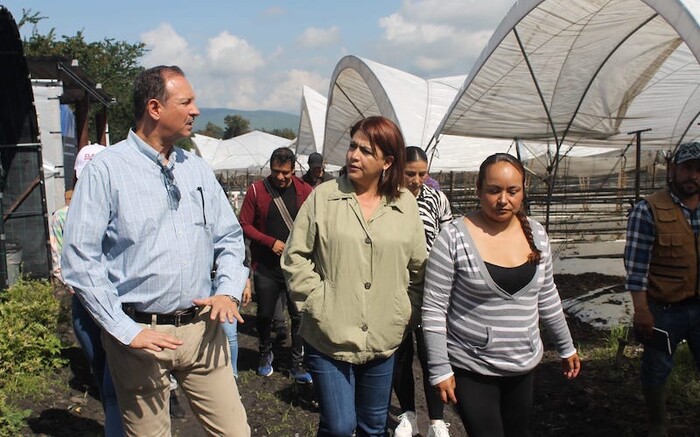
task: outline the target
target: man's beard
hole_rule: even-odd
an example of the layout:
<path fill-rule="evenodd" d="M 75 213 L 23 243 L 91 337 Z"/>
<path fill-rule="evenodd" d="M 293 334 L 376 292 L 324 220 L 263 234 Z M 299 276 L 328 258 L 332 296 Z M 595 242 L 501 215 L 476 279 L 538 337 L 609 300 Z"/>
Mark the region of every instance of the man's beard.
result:
<path fill-rule="evenodd" d="M 674 182 L 672 183 L 675 193 L 681 197 L 686 198 L 696 195 L 700 192 L 700 186 L 696 182 L 692 181 L 687 181 L 683 183 Z"/>

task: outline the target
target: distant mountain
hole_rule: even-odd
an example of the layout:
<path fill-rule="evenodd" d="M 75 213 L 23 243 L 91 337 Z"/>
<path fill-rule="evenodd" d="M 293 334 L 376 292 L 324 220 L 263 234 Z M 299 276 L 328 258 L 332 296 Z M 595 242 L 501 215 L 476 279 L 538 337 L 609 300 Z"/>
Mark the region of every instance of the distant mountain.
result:
<path fill-rule="evenodd" d="M 238 115 L 250 121 L 250 128 L 253 130 L 265 130 L 270 131 L 274 129 L 281 129 L 288 128 L 297 133 L 299 126 L 300 116 L 284 112 L 263 110 L 249 111 L 221 108 L 199 108 L 201 113 L 196 119 L 194 129 L 196 131 L 205 129 L 207 124 L 210 122 L 224 129 L 226 128 L 224 121 L 225 117 L 229 115 Z"/>

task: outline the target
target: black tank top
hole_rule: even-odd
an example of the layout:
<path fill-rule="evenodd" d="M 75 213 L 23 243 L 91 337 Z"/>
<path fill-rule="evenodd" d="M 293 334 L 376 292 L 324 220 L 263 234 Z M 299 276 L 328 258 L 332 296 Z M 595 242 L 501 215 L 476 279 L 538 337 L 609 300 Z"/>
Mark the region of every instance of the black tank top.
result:
<path fill-rule="evenodd" d="M 528 262 L 516 267 L 504 267 L 485 262 L 489 274 L 496 284 L 509 294 L 512 295 L 523 288 L 531 281 L 535 274 L 537 265 L 533 263 Z"/>

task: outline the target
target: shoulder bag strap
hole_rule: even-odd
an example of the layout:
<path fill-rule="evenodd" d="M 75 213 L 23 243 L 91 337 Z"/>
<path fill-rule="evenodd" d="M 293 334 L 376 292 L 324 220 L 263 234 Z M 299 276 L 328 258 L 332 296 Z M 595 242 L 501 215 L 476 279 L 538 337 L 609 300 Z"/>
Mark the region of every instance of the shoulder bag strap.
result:
<path fill-rule="evenodd" d="M 283 219 L 289 231 L 293 230 L 292 229 L 294 220 L 292 218 L 284 202 L 277 191 L 270 184 L 266 177 L 262 180 L 267 190 L 270 194 L 275 204 L 280 212 Z"/>

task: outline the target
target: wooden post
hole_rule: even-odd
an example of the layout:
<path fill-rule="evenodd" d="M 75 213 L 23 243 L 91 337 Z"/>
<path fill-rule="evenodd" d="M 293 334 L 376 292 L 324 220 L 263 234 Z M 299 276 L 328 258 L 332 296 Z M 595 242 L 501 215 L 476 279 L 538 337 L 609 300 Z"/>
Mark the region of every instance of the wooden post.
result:
<path fill-rule="evenodd" d="M 107 107 L 103 106 L 96 114 L 95 118 L 96 136 L 96 142 L 103 145 L 107 146 L 107 124 L 108 118 Z"/>
<path fill-rule="evenodd" d="M 88 125 L 89 105 L 89 101 L 86 94 L 83 99 L 79 100 L 75 103 L 76 127 L 77 144 L 78 150 L 89 143 L 89 130 Z"/>

